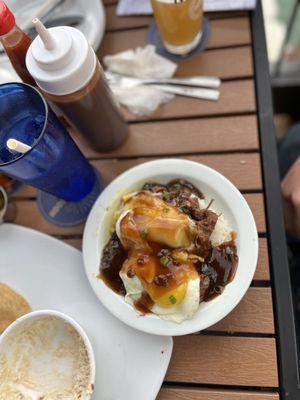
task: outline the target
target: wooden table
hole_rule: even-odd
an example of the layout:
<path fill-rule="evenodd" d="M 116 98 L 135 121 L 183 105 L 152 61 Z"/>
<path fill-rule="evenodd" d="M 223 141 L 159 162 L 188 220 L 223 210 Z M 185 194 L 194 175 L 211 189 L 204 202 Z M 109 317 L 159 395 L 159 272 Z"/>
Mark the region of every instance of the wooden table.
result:
<path fill-rule="evenodd" d="M 174 338 L 174 351 L 165 382 L 158 397 L 159 400 L 279 400 L 279 385 L 272 294 L 270 278 L 268 246 L 270 238 L 266 226 L 259 131 L 263 128 L 256 98 L 255 80 L 263 77 L 255 77 L 250 13 L 210 14 L 212 34 L 207 51 L 192 59 L 181 62 L 178 69 L 178 76 L 204 75 L 215 75 L 222 78 L 221 94 L 219 102 L 212 102 L 179 97 L 161 107 L 149 117 L 139 118 L 124 112 L 130 125 L 130 135 L 127 143 L 114 152 L 103 154 L 96 153 L 83 143 L 78 135 L 73 133 L 80 147 L 96 168 L 100 170 L 106 184 L 126 169 L 144 161 L 160 157 L 176 156 L 203 163 L 222 173 L 236 185 L 245 197 L 254 215 L 259 233 L 259 260 L 253 283 L 244 298 L 234 311 L 218 324 L 199 334 Z M 134 17 L 118 18 L 115 14 L 115 0 L 106 0 L 107 29 L 104 40 L 98 53 L 99 57 L 145 44 L 147 28 L 152 17 Z M 13 198 L 17 206 L 16 223 L 48 233 L 80 249 L 83 226 L 62 228 L 49 224 L 39 213 L 35 199 L 36 191 L 32 188 L 26 188 Z"/>

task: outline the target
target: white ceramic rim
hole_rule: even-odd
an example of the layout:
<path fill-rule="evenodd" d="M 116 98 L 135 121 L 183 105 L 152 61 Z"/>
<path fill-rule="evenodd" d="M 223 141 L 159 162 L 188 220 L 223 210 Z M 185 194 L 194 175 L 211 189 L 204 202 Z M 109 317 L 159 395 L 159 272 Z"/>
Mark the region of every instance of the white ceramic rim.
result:
<path fill-rule="evenodd" d="M 59 318 L 65 321 L 71 325 L 81 337 L 87 350 L 90 362 L 90 368 L 91 374 L 90 381 L 90 385 L 95 386 L 95 376 L 96 368 L 95 357 L 93 349 L 90 341 L 86 333 L 83 329 L 75 320 L 64 313 L 58 311 L 52 310 L 36 310 L 38 311 L 33 311 L 22 316 L 17 319 L 7 327 L 4 331 L 0 336 L 0 346 L 2 341 L 22 323 L 27 320 L 32 320 L 39 317 L 50 316 L 54 316 Z M 87 400 L 92 397 L 92 393 L 86 396 L 83 400 Z"/>
<path fill-rule="evenodd" d="M 2 196 L 4 200 L 4 204 L 2 209 L 0 209 L 0 225 L 3 221 L 4 217 L 7 210 L 8 204 L 8 198 L 7 194 L 5 190 L 1 185 L 0 187 L 0 191 Z"/>
<path fill-rule="evenodd" d="M 194 333 L 206 329 L 220 321 L 234 309 L 243 297 L 251 284 L 256 268 L 258 253 L 258 237 L 255 222 L 251 211 L 245 199 L 236 187 L 225 177 L 211 168 L 196 162 L 180 159 L 162 159 L 142 164 L 128 170 L 111 182 L 98 198 L 91 211 L 85 227 L 83 241 L 83 256 L 86 273 L 90 283 L 96 295 L 105 307 L 114 315 L 123 322 L 136 329 L 150 334 L 174 336 Z M 142 181 L 159 179 L 162 175 L 184 178 L 193 182 L 200 175 L 198 186 L 215 187 L 219 198 L 231 204 L 230 211 L 235 219 L 236 224 L 234 228 L 238 233 L 238 251 L 241 255 L 235 279 L 227 286 L 223 294 L 215 299 L 205 304 L 206 310 L 201 310 L 201 303 L 198 311 L 192 320 L 187 320 L 180 324 L 165 321 L 154 315 L 139 316 L 135 310 L 125 302 L 123 297 L 118 295 L 97 278 L 99 268 L 101 251 L 100 244 L 100 236 L 101 226 L 107 215 L 109 205 L 120 195 L 120 190 L 126 189 Z M 239 274 L 243 275 L 242 282 L 237 279 Z M 219 307 L 214 306 L 219 303 Z"/>

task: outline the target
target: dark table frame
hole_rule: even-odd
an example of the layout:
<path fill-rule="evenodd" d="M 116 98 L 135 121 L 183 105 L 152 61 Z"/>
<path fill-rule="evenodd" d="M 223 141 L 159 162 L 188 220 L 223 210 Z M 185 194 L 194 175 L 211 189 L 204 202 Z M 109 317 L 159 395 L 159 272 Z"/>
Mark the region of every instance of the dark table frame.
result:
<path fill-rule="evenodd" d="M 293 310 L 293 305 L 285 233 L 282 212 L 280 181 L 275 134 L 273 122 L 273 111 L 270 79 L 264 28 L 261 0 L 258 0 L 256 9 L 251 14 L 251 23 L 253 43 L 253 53 L 256 82 L 256 89 L 258 121 L 261 149 L 262 171 L 264 186 L 266 216 L 267 220 L 267 233 L 271 270 L 271 278 L 273 290 L 273 297 L 276 331 L 281 400 L 300 400 L 300 389 L 295 324 Z"/>

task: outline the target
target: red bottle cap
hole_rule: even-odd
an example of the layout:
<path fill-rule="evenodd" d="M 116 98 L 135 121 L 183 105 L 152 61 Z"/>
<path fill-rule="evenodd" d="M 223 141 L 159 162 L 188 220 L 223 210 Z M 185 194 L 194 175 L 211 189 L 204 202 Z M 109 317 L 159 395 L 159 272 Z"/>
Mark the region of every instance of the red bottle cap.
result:
<path fill-rule="evenodd" d="M 0 36 L 7 34 L 15 25 L 15 20 L 14 16 L 10 10 L 4 2 L 0 0 Z"/>

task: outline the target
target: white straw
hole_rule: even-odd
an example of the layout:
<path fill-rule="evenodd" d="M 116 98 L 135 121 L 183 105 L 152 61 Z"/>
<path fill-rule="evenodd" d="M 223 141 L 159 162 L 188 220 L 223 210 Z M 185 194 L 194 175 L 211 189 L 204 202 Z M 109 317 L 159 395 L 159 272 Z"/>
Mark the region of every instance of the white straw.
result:
<path fill-rule="evenodd" d="M 26 144 L 15 139 L 9 139 L 6 144 L 7 144 L 8 149 L 18 152 L 22 154 L 24 154 L 28 152 L 31 148 L 31 147 Z"/>

